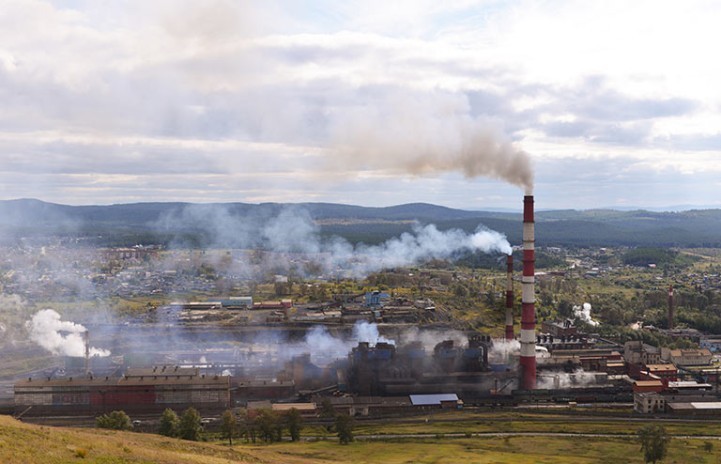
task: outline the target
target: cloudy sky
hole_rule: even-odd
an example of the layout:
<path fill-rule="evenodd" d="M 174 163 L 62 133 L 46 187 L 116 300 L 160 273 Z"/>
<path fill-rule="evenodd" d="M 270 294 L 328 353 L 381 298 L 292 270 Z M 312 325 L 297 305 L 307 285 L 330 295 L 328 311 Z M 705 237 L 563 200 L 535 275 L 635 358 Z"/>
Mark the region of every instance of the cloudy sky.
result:
<path fill-rule="evenodd" d="M 721 35 L 717 22 L 721 9 L 716 1 L 620 1 L 366 0 L 360 1 L 122 0 L 1 0 L 0 5 L 0 199 L 33 198 L 68 204 L 102 204 L 148 201 L 231 202 L 287 202 L 324 201 L 381 206 L 419 201 L 469 209 L 520 208 L 523 191 L 533 188 L 538 208 L 721 206 L 721 70 L 716 51 Z"/>

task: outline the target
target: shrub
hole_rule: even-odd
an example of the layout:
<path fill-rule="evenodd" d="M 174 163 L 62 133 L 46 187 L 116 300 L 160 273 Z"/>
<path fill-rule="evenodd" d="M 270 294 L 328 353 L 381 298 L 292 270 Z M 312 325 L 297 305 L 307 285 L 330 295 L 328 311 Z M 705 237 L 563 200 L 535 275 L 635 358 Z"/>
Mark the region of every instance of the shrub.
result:
<path fill-rule="evenodd" d="M 200 439 L 200 435 L 202 431 L 201 418 L 196 408 L 190 407 L 182 413 L 179 423 L 179 437 L 186 440 L 197 441 Z"/>
<path fill-rule="evenodd" d="M 132 424 L 128 415 L 123 411 L 112 411 L 111 413 L 102 415 L 102 416 L 96 418 L 96 426 L 100 428 L 119 430 L 132 430 Z"/>
<path fill-rule="evenodd" d="M 179 433 L 179 426 L 180 420 L 177 415 L 173 410 L 168 408 L 169 409 L 165 409 L 160 419 L 159 433 L 162 435 L 172 437 L 177 437 Z"/>

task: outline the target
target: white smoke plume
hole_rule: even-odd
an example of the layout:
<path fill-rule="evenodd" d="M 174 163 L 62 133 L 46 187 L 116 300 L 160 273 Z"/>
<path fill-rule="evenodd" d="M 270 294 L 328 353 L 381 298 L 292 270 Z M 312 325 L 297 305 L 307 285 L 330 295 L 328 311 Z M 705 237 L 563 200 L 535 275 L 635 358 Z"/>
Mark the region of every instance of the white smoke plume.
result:
<path fill-rule="evenodd" d="M 503 234 L 480 227 L 473 235 L 457 229 L 441 231 L 433 224 L 424 226 L 414 225 L 412 233 L 404 233 L 377 246 L 358 245 L 354 247 L 343 240 L 337 239 L 328 246 L 324 246 L 323 250 L 330 253 L 326 260 L 325 267 L 331 270 L 341 270 L 353 277 L 360 277 L 383 269 L 408 266 L 435 259 L 446 259 L 451 258 L 464 251 L 479 251 L 487 253 L 495 252 L 511 254 L 511 246 Z"/>
<path fill-rule="evenodd" d="M 597 377 L 595 373 L 591 372 L 586 372 L 581 369 L 579 369 L 572 373 L 563 373 L 559 372 L 547 375 L 538 376 L 537 384 L 537 388 L 543 389 L 583 387 L 593 385 L 597 383 Z"/>
<path fill-rule="evenodd" d="M 72 356 L 81 357 L 85 355 L 85 346 L 83 335 L 87 329 L 83 326 L 70 321 L 62 321 L 60 315 L 55 311 L 51 309 L 44 309 L 36 313 L 26 324 L 31 340 L 38 344 L 55 355 Z M 91 346 L 89 352 L 90 356 L 110 356 L 110 351 L 92 347 Z"/>
<path fill-rule="evenodd" d="M 315 326 L 308 330 L 304 339 L 303 343 L 286 347 L 286 350 L 295 355 L 303 353 L 310 353 L 313 361 L 322 364 L 327 364 L 335 360 L 346 357 L 359 342 L 367 342 L 370 346 L 374 346 L 379 343 L 388 343 L 394 345 L 396 344 L 395 340 L 388 339 L 380 335 L 377 324 L 364 321 L 359 321 L 354 324 L 351 338 L 336 337 L 330 334 L 325 326 Z"/>
<path fill-rule="evenodd" d="M 512 248 L 504 235 L 481 226 L 472 234 L 456 229 L 441 231 L 434 225 L 415 224 L 410 233 L 404 233 L 379 245 L 373 246 L 359 244 L 355 246 L 340 237 L 323 240 L 318 226 L 307 211 L 298 207 L 285 207 L 272 217 L 246 217 L 231 213 L 224 205 L 193 205 L 164 218 L 155 225 L 163 232 L 199 227 L 207 233 L 208 247 L 233 248 L 258 248 L 284 254 L 299 253 L 310 257 L 320 265 L 324 274 L 339 274 L 349 277 L 362 277 L 382 269 L 408 266 L 435 259 L 450 259 L 464 252 L 478 252 L 511 254 Z M 272 263 L 261 263 L 258 274 L 269 268 L 284 265 L 288 267 L 293 256 L 285 255 L 286 263 L 282 256 L 272 256 Z M 248 275 L 249 263 L 238 263 L 231 271 L 237 275 Z"/>
<path fill-rule="evenodd" d="M 582 306 L 573 306 L 573 309 L 575 317 L 590 325 L 594 326 L 598 326 L 599 322 L 592 319 L 591 315 L 591 311 L 592 307 L 590 303 L 585 302 Z"/>
<path fill-rule="evenodd" d="M 353 338 L 359 342 L 367 342 L 370 346 L 374 346 L 380 343 L 386 343 L 394 345 L 397 343 L 394 340 L 388 339 L 380 335 L 377 324 L 364 321 L 357 321 L 353 328 Z"/>
<path fill-rule="evenodd" d="M 397 335 L 397 339 L 390 339 L 380 334 L 377 323 L 359 321 L 354 324 L 351 336 L 333 336 L 325 326 L 314 326 L 308 330 L 302 342 L 288 343 L 280 339 L 266 336 L 254 339 L 253 346 L 262 350 L 277 350 L 279 357 L 286 360 L 302 354 L 310 354 L 312 362 L 322 366 L 328 365 L 337 360 L 346 358 L 360 342 L 367 342 L 372 347 L 380 343 L 386 343 L 397 346 L 419 341 L 427 353 L 432 353 L 434 347 L 439 343 L 446 340 L 453 340 L 457 346 L 466 346 L 469 340 L 462 332 L 454 330 L 440 331 L 423 331 L 416 328 L 410 328 Z"/>
<path fill-rule="evenodd" d="M 348 354 L 353 344 L 347 340 L 335 337 L 330 334 L 325 326 L 313 326 L 306 334 L 303 345 L 291 347 L 291 352 L 304 353 L 309 353 L 313 356 L 319 356 L 329 360 L 342 358 Z"/>
<path fill-rule="evenodd" d="M 456 346 L 465 346 L 468 342 L 468 338 L 463 332 L 455 330 L 432 331 L 422 330 L 416 327 L 411 327 L 400 333 L 399 338 L 400 344 L 408 344 L 412 342 L 420 342 L 427 352 L 431 352 L 437 344 L 447 340 L 453 340 Z"/>
<path fill-rule="evenodd" d="M 333 163 L 344 167 L 351 166 L 364 170 L 387 170 L 392 172 L 419 175 L 453 171 L 461 173 L 468 178 L 483 176 L 502 180 L 523 188 L 528 195 L 533 191 L 533 173 L 529 156 L 510 141 L 494 121 L 473 115 L 467 97 L 457 94 L 439 91 L 422 93 L 393 88 L 378 95 L 370 94 L 362 105 L 334 114 L 331 125 L 333 138 L 338 146 Z"/>
<path fill-rule="evenodd" d="M 519 356 L 520 352 L 520 343 L 518 340 L 494 339 L 493 344 L 488 356 L 489 360 L 489 363 L 496 364 L 508 364 L 512 356 Z"/>

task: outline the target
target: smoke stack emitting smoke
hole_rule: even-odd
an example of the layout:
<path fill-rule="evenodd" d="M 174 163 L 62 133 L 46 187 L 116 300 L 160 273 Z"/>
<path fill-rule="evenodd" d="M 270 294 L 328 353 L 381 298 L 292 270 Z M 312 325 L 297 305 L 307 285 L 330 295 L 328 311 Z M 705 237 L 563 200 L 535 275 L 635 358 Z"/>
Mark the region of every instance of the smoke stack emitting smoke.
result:
<path fill-rule="evenodd" d="M 482 176 L 503 180 L 524 189 L 528 196 L 524 200 L 524 252 L 523 311 L 521 337 L 521 359 L 525 388 L 535 388 L 535 312 L 533 304 L 533 196 L 533 175 L 529 156 L 513 144 L 486 120 L 471 115 L 467 101 L 461 103 L 455 95 L 434 93 L 426 98 L 394 98 L 375 108 L 371 105 L 362 109 L 360 113 L 339 116 L 331 131 L 336 147 L 334 159 L 346 169 L 350 166 L 366 169 L 418 175 L 456 171 L 469 178 Z M 221 211 L 221 215 L 203 223 L 219 230 L 218 240 L 229 240 L 225 245 L 244 247 L 264 246 L 271 250 L 328 254 L 323 270 L 347 269 L 354 278 L 385 268 L 410 265 L 429 259 L 452 257 L 455 253 L 465 250 L 511 254 L 511 246 L 502 234 L 481 227 L 472 235 L 459 230 L 439 231 L 434 225 L 416 226 L 412 234 L 404 234 L 379 246 L 354 246 L 341 239 L 321 244 L 319 230 L 309 217 L 293 214 L 275 219 L 283 226 L 274 228 L 272 224 L 253 228 L 248 222 Z M 36 313 L 27 324 L 31 339 L 51 352 L 59 355 L 82 356 L 86 353 L 83 335 L 86 330 L 82 325 L 62 320 L 57 312 L 47 309 Z M 305 343 L 313 344 L 330 342 L 324 333 L 311 331 Z M 377 329 L 373 326 L 358 339 L 378 340 Z M 92 347 L 89 356 L 108 356 L 108 351 Z M 510 338 L 513 338 L 513 315 L 509 309 L 510 319 Z M 509 289 L 512 303 L 512 285 L 509 273 Z M 168 220 L 188 220 L 185 216 Z"/>
<path fill-rule="evenodd" d="M 30 339 L 55 355 L 81 357 L 86 355 L 86 348 L 85 335 L 88 331 L 84 326 L 68 321 L 62 321 L 60 315 L 52 309 L 45 309 L 36 313 L 26 324 L 30 335 Z M 88 351 L 89 356 L 110 356 L 109 351 L 89 346 Z"/>
<path fill-rule="evenodd" d="M 521 384 L 523 389 L 530 390 L 536 388 L 535 328 L 535 252 L 534 196 L 527 194 L 524 198 L 523 225 L 523 264 L 522 287 L 522 304 L 520 361 L 521 369 Z"/>

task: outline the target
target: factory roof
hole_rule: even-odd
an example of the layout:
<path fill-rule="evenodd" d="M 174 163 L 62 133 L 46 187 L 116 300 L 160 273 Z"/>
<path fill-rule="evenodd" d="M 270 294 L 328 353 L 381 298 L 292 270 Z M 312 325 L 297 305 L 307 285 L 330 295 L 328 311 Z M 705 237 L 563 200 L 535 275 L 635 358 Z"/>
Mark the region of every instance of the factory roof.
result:
<path fill-rule="evenodd" d="M 680 403 L 667 403 L 667 407 L 673 410 L 721 410 L 721 402 L 690 402 L 684 403 L 678 402 Z"/>
<path fill-rule="evenodd" d="M 649 371 L 677 371 L 677 370 L 676 366 L 670 363 L 665 363 L 661 364 L 647 364 L 646 367 Z"/>
<path fill-rule="evenodd" d="M 125 374 L 125 378 L 153 376 L 171 376 L 175 377 L 182 376 L 186 377 L 189 376 L 198 376 L 200 372 L 198 368 L 190 368 L 175 366 L 156 366 L 151 368 L 128 368 Z"/>
<path fill-rule="evenodd" d="M 292 380 L 278 381 L 280 380 L 245 380 L 237 383 L 237 387 L 266 387 L 270 388 L 283 387 L 291 387 L 295 385 L 295 382 Z"/>
<path fill-rule="evenodd" d="M 251 401 L 247 402 L 247 409 L 249 410 L 266 409 L 270 409 L 272 408 L 272 404 L 270 400 L 263 400 L 259 401 Z"/>
<path fill-rule="evenodd" d="M 275 411 L 283 412 L 290 411 L 291 409 L 295 409 L 301 412 L 311 412 L 316 411 L 317 407 L 316 403 L 275 403 L 270 407 Z"/>
<path fill-rule="evenodd" d="M 458 401 L 458 395 L 453 393 L 454 394 L 426 394 L 410 395 L 410 398 L 412 405 L 417 406 L 435 405 L 439 405 L 443 402 L 450 401 Z"/>
<path fill-rule="evenodd" d="M 707 383 L 699 383 L 695 381 L 671 381 L 667 384 L 669 388 L 680 388 L 703 389 L 710 389 L 714 387 L 711 384 Z"/>
<path fill-rule="evenodd" d="M 661 380 L 636 380 L 633 384 L 639 387 L 648 387 L 663 386 L 663 384 Z"/>
<path fill-rule="evenodd" d="M 108 377 L 81 377 L 55 378 L 49 379 L 45 378 L 27 379 L 21 380 L 15 383 L 15 388 L 24 388 L 63 387 L 86 387 L 119 386 L 144 386 L 183 385 L 214 385 L 226 387 L 230 386 L 230 377 L 224 376 L 185 376 L 181 377 L 175 376 L 155 375 L 126 378 Z"/>

